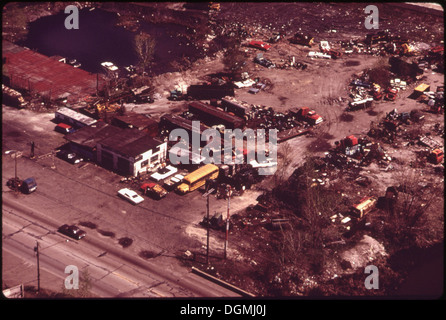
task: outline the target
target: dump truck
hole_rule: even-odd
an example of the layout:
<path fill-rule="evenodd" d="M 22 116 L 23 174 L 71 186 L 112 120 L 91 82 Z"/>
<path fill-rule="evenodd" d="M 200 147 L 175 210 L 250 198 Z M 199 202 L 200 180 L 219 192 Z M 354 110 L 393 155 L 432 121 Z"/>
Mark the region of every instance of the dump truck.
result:
<path fill-rule="evenodd" d="M 372 196 L 372 197 L 368 196 L 363 198 L 362 198 L 358 204 L 354 205 L 350 208 L 350 213 L 355 217 L 358 219 L 361 219 L 371 211 L 374 209 L 377 203 L 377 198 Z"/>

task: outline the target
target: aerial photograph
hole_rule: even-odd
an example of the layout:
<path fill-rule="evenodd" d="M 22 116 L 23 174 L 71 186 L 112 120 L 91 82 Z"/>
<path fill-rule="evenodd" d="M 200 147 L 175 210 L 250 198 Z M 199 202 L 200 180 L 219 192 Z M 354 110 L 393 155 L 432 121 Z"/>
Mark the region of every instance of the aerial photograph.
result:
<path fill-rule="evenodd" d="M 270 316 L 275 312 L 267 301 L 324 300 L 331 299 L 444 300 L 444 9 L 440 3 L 410 2 L 45 2 L 9 2 L 2 7 L 2 300 L 94 300 L 99 299 L 173 301 L 176 306 L 167 311 L 175 315 L 207 316 L 226 315 Z"/>

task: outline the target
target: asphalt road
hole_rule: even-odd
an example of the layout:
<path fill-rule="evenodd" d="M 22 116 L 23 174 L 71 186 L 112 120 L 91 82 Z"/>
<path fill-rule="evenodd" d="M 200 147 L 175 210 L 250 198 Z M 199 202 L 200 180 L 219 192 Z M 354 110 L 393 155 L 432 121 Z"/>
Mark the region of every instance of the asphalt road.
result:
<path fill-rule="evenodd" d="M 160 264 L 151 262 L 128 254 L 112 245 L 106 243 L 93 233 L 88 234 L 85 238 L 78 241 L 69 238 L 57 232 L 58 224 L 48 218 L 41 212 L 18 203 L 14 198 L 4 194 L 3 198 L 2 249 L 10 254 L 20 257 L 27 263 L 36 265 L 36 257 L 34 251 L 37 242 L 39 243 L 40 269 L 49 273 L 59 280 L 59 284 L 51 284 L 62 289 L 66 277 L 65 268 L 70 265 L 76 266 L 81 273 L 87 270 L 91 280 L 92 287 L 91 292 L 98 297 L 123 297 L 127 298 L 136 297 L 162 298 L 185 297 L 235 297 L 237 294 L 204 279 L 184 269 L 169 269 L 164 263 Z M 3 268 L 7 268 L 8 263 L 4 261 Z M 41 287 L 45 286 L 45 282 L 41 281 Z"/>
<path fill-rule="evenodd" d="M 177 255 L 187 250 L 202 250 L 202 241 L 185 233 L 188 227 L 197 225 L 205 213 L 205 201 L 198 192 L 182 197 L 172 193 L 159 202 L 148 198 L 136 207 L 119 197 L 115 192 L 126 185 L 118 183 L 121 177 L 93 164 L 83 165 L 73 165 L 51 156 L 50 152 L 64 143 L 63 136 L 53 131 L 55 124 L 51 122 L 52 114 L 35 114 L 28 111 L 4 107 L 2 125 L 3 136 L 2 153 L 3 253 L 3 275 L 10 275 L 8 286 L 20 284 L 23 273 L 30 282 L 34 277 L 36 258 L 33 250 L 38 240 L 41 247 L 41 267 L 51 281 L 51 288 L 60 291 L 67 276 L 64 272 L 66 265 L 76 265 L 80 272 L 87 270 L 94 285 L 91 292 L 100 297 L 228 297 L 236 294 L 194 274 L 179 261 Z M 34 176 L 38 183 L 37 191 L 29 195 L 11 192 L 6 185 L 7 180 L 14 176 L 14 158 L 5 154 L 5 150 L 19 150 L 23 155 L 17 159 L 18 177 L 23 178 Z M 87 233 L 87 237 L 79 241 L 70 240 L 56 231 L 59 226 L 66 223 L 79 225 L 80 222 L 88 222 L 98 226 L 94 229 L 82 227 Z M 21 264 L 32 272 L 32 277 L 24 272 L 14 278 L 14 268 Z M 220 207 L 226 210 L 226 201 L 211 200 L 212 211 Z M 30 141 L 36 141 L 36 159 L 29 159 Z M 123 248 L 119 243 L 119 239 L 124 237 L 134 240 L 129 247 Z M 239 206 L 244 208 L 244 199 L 239 199 Z M 141 257 L 142 252 L 148 252 L 150 257 Z"/>

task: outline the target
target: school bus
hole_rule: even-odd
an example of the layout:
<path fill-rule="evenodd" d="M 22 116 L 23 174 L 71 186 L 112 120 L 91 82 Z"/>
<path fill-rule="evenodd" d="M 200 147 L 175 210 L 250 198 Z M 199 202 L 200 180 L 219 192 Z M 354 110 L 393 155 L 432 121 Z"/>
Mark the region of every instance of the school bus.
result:
<path fill-rule="evenodd" d="M 351 207 L 351 212 L 356 218 L 361 219 L 375 207 L 377 202 L 377 198 L 375 197 L 364 197 L 364 198 L 360 200 L 360 203 Z"/>
<path fill-rule="evenodd" d="M 211 164 L 207 164 L 202 167 L 185 176 L 181 184 L 177 187 L 177 191 L 183 194 L 193 191 L 197 189 L 205 184 L 207 179 L 215 180 L 218 176 L 219 172 L 219 168 L 215 165 Z"/>

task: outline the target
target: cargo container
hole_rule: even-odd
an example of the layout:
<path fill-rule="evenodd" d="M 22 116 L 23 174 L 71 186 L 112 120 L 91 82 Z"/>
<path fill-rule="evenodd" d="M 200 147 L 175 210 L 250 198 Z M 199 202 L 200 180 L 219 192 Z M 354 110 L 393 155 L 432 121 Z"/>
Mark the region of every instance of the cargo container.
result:
<path fill-rule="evenodd" d="M 189 111 L 200 118 L 205 124 L 210 126 L 222 124 L 228 129 L 243 128 L 244 124 L 244 120 L 241 118 L 230 114 L 220 109 L 207 104 L 201 102 L 195 101 L 189 104 Z"/>
<path fill-rule="evenodd" d="M 85 127 L 85 126 L 89 126 L 97 122 L 97 120 L 73 110 L 66 107 L 62 107 L 55 112 L 55 120 L 58 122 L 63 122 L 67 124 L 69 124 L 76 128 Z"/>

